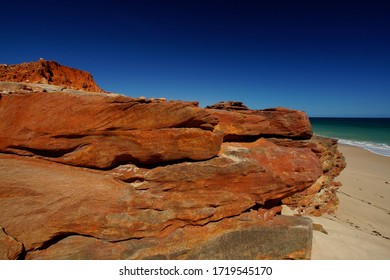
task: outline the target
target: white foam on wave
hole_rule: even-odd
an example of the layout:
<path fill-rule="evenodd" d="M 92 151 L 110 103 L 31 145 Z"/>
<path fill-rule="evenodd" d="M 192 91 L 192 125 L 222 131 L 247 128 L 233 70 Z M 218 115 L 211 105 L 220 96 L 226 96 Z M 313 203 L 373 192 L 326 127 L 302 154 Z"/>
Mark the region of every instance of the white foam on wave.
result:
<path fill-rule="evenodd" d="M 382 155 L 385 156 L 390 157 L 390 146 L 386 144 L 362 141 L 349 140 L 343 139 L 338 139 L 338 142 L 341 144 L 360 147 L 365 149 L 376 154 Z"/>

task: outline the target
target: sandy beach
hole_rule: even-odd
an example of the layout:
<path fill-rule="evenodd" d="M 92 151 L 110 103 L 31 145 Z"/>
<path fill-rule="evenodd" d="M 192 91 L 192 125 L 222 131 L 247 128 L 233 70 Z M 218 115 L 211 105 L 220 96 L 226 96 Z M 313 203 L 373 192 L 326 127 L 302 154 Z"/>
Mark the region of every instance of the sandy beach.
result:
<path fill-rule="evenodd" d="M 390 259 L 390 157 L 387 157 L 375 154 L 360 148 L 343 145 L 339 145 L 339 148 L 346 158 L 347 166 L 341 174 L 336 180 L 343 183 L 338 192 L 340 203 L 338 210 L 334 215 L 326 215 L 322 217 L 311 217 L 314 223 L 322 225 L 328 234 L 318 231 L 314 231 L 313 242 L 312 259 L 322 259 L 369 260 Z"/>

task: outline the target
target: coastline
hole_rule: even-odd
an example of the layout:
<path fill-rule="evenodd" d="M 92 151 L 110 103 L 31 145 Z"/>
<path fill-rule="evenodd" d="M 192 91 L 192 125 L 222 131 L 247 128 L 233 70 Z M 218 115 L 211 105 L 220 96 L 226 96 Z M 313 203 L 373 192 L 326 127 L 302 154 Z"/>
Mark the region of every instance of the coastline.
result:
<path fill-rule="evenodd" d="M 340 203 L 336 213 L 332 215 L 325 215 L 321 217 L 310 217 L 315 224 L 320 224 L 327 232 L 314 231 L 313 240 L 312 259 L 333 260 L 339 259 L 350 260 L 373 260 L 386 259 L 390 261 L 390 157 L 378 155 L 359 147 L 339 144 L 339 149 L 346 158 L 347 166 L 336 180 L 343 183 L 338 192 Z"/>
<path fill-rule="evenodd" d="M 342 145 L 349 145 L 359 147 L 380 155 L 384 155 L 390 158 L 390 118 L 362 118 L 356 117 L 352 118 L 338 117 L 316 118 L 311 117 L 310 120 L 312 124 L 313 130 L 316 135 L 338 139 L 338 143 Z"/>

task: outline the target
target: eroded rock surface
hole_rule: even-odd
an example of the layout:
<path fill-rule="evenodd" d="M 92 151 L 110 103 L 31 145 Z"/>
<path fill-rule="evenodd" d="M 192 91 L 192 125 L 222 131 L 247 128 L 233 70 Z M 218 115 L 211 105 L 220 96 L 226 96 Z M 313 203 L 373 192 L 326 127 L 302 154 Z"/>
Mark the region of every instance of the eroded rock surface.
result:
<path fill-rule="evenodd" d="M 23 252 L 23 245 L 12 237 L 6 234 L 6 233 L 3 228 L 0 227 L 0 260 L 14 260 L 18 258 Z"/>
<path fill-rule="evenodd" d="M 283 203 L 293 209 L 297 209 L 299 213 L 309 215 L 319 216 L 325 213 L 333 214 L 336 211 L 340 200 L 337 197 L 337 191 L 342 184 L 334 180 L 339 175 L 346 165 L 344 156 L 337 150 L 337 140 L 318 136 L 313 136 L 310 140 L 304 141 L 292 141 L 280 139 L 271 139 L 269 140 L 282 146 L 291 147 L 306 147 L 311 149 L 321 161 L 322 174 L 310 188 L 284 199 Z"/>
<path fill-rule="evenodd" d="M 72 165 L 106 169 L 123 162 L 134 162 L 140 164 L 154 164 L 168 161 L 185 160 L 203 160 L 211 158 L 218 153 L 223 137 L 210 131 L 217 122 L 216 118 L 192 103 L 176 101 L 171 102 L 136 99 L 120 95 L 55 93 L 47 92 L 37 92 L 39 93 L 23 94 L 16 93 L 4 95 L 0 100 L 0 118 L 4 121 L 0 122 L 0 151 L 14 153 L 22 155 L 40 156 L 50 160 Z"/>
<path fill-rule="evenodd" d="M 95 82 L 91 74 L 87 72 L 61 65 L 54 61 L 47 61 L 41 58 L 40 61 L 10 65 L 0 64 L 0 81 L 9 82 L 35 83 L 42 84 L 51 84 L 59 86 L 64 86 L 68 88 L 93 92 L 102 92 L 102 90 Z"/>
<path fill-rule="evenodd" d="M 68 70 L 53 62 L 39 61 L 38 66 L 45 68 L 37 74 L 32 65 L 1 66 L 0 85 L 0 226 L 6 230 L 7 236 L 1 236 L 0 249 L 3 258 L 55 259 L 310 259 L 312 229 L 310 221 L 301 217 L 285 217 L 278 215 L 282 204 L 299 209 L 300 213 L 320 214 L 333 211 L 337 205 L 335 178 L 344 167 L 344 161 L 333 140 L 313 137 L 309 120 L 304 112 L 282 108 L 262 110 L 250 110 L 240 102 L 222 102 L 204 109 L 195 102 L 171 101 L 160 99 L 132 98 L 117 94 L 98 93 L 99 88 L 94 88 L 87 75 L 74 73 L 77 77 L 64 84 L 55 80 Z M 42 74 L 44 70 L 51 68 L 52 74 Z M 10 238 L 18 243 L 9 245 Z"/>
<path fill-rule="evenodd" d="M 273 108 L 275 109 L 257 110 L 230 109 L 226 110 L 214 109 L 209 109 L 218 119 L 218 123 L 215 129 L 223 134 L 224 138 L 224 141 L 252 141 L 261 137 L 279 137 L 291 139 L 310 139 L 312 135 L 312 128 L 309 120 L 307 116 L 304 112 L 282 108 Z"/>
<path fill-rule="evenodd" d="M 280 147 L 261 139 L 252 150 L 242 145 L 224 144 L 219 156 L 209 161 L 176 164 L 144 170 L 127 178 L 118 168 L 113 171 L 101 171 L 87 170 L 32 158 L 25 158 L 12 155 L 0 155 L 0 204 L 4 210 L 0 213 L 0 223 L 10 234 L 23 243 L 27 251 L 42 248 L 48 242 L 61 236 L 77 233 L 84 236 L 91 236 L 108 241 L 113 241 L 148 237 L 165 236 L 184 226 L 191 225 L 202 225 L 228 217 L 237 216 L 258 204 L 265 204 L 270 200 L 281 199 L 289 194 L 305 189 L 315 182 L 321 171 L 318 159 L 308 150 L 297 156 L 295 150 Z M 115 180 L 119 173 L 123 181 Z"/>
<path fill-rule="evenodd" d="M 117 242 L 109 242 L 99 239 L 77 235 L 72 235 L 62 239 L 45 250 L 29 251 L 25 259 L 152 259 L 220 259 L 245 260 L 264 259 L 310 259 L 312 232 L 312 222 L 308 218 L 288 216 L 278 216 L 270 223 L 260 223 L 250 218 L 248 213 L 244 213 L 237 217 L 227 218 L 217 223 L 210 223 L 200 227 L 191 225 L 178 229 L 169 236 L 153 238 L 134 239 Z"/>

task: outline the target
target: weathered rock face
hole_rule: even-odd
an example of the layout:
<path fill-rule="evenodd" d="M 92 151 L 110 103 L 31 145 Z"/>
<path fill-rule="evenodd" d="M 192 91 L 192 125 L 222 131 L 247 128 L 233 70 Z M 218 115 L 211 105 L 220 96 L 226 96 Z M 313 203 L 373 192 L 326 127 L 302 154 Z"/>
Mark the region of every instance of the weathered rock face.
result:
<path fill-rule="evenodd" d="M 139 164 L 155 164 L 169 161 L 186 160 L 205 160 L 217 155 L 222 141 L 221 136 L 210 131 L 217 122 L 216 118 L 203 109 L 198 108 L 195 104 L 177 101 L 167 102 L 158 100 L 154 101 L 130 98 L 119 95 L 52 93 L 43 92 L 27 94 L 4 94 L 0 100 L 0 118 L 4 121 L 0 122 L 0 151 L 16 153 L 22 155 L 34 155 L 43 157 L 47 159 L 72 165 L 106 169 L 123 162 L 133 162 Z"/>
<path fill-rule="evenodd" d="M 221 103 L 206 109 L 199 108 L 194 102 L 138 99 L 115 94 L 92 93 L 59 89 L 54 85 L 35 85 L 6 82 L 0 85 L 0 216 L 0 225 L 5 231 L 0 237 L 0 251 L 2 258 L 55 259 L 276 259 L 288 258 L 305 259 L 310 258 L 311 242 L 311 223 L 303 217 L 274 217 L 279 211 L 282 203 L 310 213 L 321 213 L 333 210 L 336 204 L 333 179 L 343 167 L 343 160 L 332 141 L 312 137 L 310 121 L 303 112 L 281 108 L 265 110 L 249 110 L 240 102 Z"/>
<path fill-rule="evenodd" d="M 9 82 L 22 82 L 29 83 L 52 84 L 69 88 L 93 92 L 102 92 L 102 89 L 98 87 L 98 86 L 93 79 L 92 75 L 87 72 L 61 65 L 54 61 L 48 61 L 41 59 L 36 62 L 25 63 L 14 65 L 10 65 L 0 64 L 0 81 Z"/>
<path fill-rule="evenodd" d="M 23 250 L 23 245 L 12 237 L 8 236 L 5 232 L 3 228 L 0 227 L 0 260 L 14 260 L 16 259 L 22 254 Z"/>
<path fill-rule="evenodd" d="M 224 135 L 224 141 L 252 141 L 261 137 L 280 137 L 292 139 L 310 139 L 312 135 L 312 128 L 309 120 L 307 116 L 304 112 L 282 108 L 278 108 L 263 110 L 249 110 L 240 102 L 222 102 L 208 107 L 212 113 L 217 117 L 219 122 L 214 130 L 219 131 Z"/>
<path fill-rule="evenodd" d="M 227 101 L 225 102 L 221 102 L 205 107 L 208 109 L 228 110 L 234 110 L 232 111 L 243 110 L 248 110 L 250 109 L 241 102 L 237 101 Z"/>
<path fill-rule="evenodd" d="M 0 204 L 4 210 L 0 214 L 0 223 L 6 227 L 7 233 L 24 243 L 28 258 L 66 258 L 109 259 L 132 258 L 266 258 L 309 258 L 311 242 L 311 223 L 299 218 L 281 218 L 262 223 L 255 215 L 255 211 L 246 213 L 242 209 L 251 206 L 250 197 L 246 198 L 246 205 L 241 205 L 240 198 L 248 195 L 239 191 L 238 185 L 231 195 L 219 185 L 217 190 L 207 189 L 198 191 L 201 195 L 195 195 L 196 190 L 186 186 L 185 182 L 176 182 L 176 188 L 163 189 L 163 183 L 156 181 L 135 182 L 130 184 L 121 183 L 100 171 L 90 171 L 31 158 L 23 158 L 12 155 L 0 155 Z M 239 246 L 238 242 L 252 249 L 234 252 Z M 150 171 L 150 177 L 157 177 L 154 173 L 161 174 L 160 167 Z M 259 186 L 258 192 L 250 195 L 260 197 L 262 191 Z M 230 247 L 224 247 L 226 239 L 229 240 Z M 256 238 L 256 234 L 264 234 L 263 238 Z M 205 249 L 212 245 L 214 250 Z"/>
<path fill-rule="evenodd" d="M 336 192 L 342 184 L 333 180 L 339 175 L 346 165 L 344 157 L 337 149 L 337 140 L 333 139 L 316 136 L 313 136 L 309 141 L 292 141 L 280 139 L 269 139 L 273 142 L 279 145 L 289 147 L 306 147 L 311 149 L 321 161 L 323 173 L 311 187 L 301 192 L 284 199 L 283 203 L 293 209 L 297 209 L 299 213 L 309 215 L 319 216 L 325 213 L 331 214 L 335 212 L 339 203 Z"/>
<path fill-rule="evenodd" d="M 97 238 L 77 235 L 71 235 L 62 239 L 45 250 L 29 251 L 25 259 L 158 259 L 218 259 L 222 260 L 227 259 L 253 260 L 258 259 L 310 259 L 312 234 L 312 224 L 310 219 L 301 217 L 287 216 L 277 216 L 270 223 L 261 223 L 250 217 L 250 213 L 244 213 L 239 216 L 226 218 L 217 223 L 210 223 L 203 226 L 188 226 L 180 228 L 168 236 L 153 238 L 134 239 L 115 242 L 108 242 Z"/>
<path fill-rule="evenodd" d="M 53 85 L 47 84 L 21 83 L 23 82 L 6 82 L 0 81 L 0 93 L 7 95 L 13 93 L 24 94 L 44 92 L 50 92 L 52 93 L 57 92 L 77 94 L 83 94 L 92 93 L 82 90 L 73 89 L 62 86 Z M 93 92 L 94 94 L 98 94 L 97 92 Z"/>
<path fill-rule="evenodd" d="M 4 210 L 0 215 L 0 223 L 10 235 L 23 243 L 27 251 L 38 249 L 57 237 L 75 233 L 85 236 L 92 236 L 108 241 L 113 241 L 137 238 L 165 236 L 184 226 L 191 225 L 202 225 L 228 217 L 237 216 L 258 204 L 265 204 L 270 200 L 281 199 L 287 195 L 305 189 L 315 182 L 321 171 L 317 158 L 307 149 L 298 155 L 295 149 L 279 147 L 265 140 L 261 140 L 251 146 L 240 144 L 224 144 L 219 156 L 209 161 L 176 164 L 139 171 L 133 167 L 130 176 L 126 176 L 127 167 L 119 167 L 111 171 L 89 171 L 32 158 L 24 158 L 11 155 L 0 155 L 0 204 Z M 132 183 L 117 181 L 113 178 L 119 178 Z M 21 204 L 29 206 L 20 207 Z"/>

